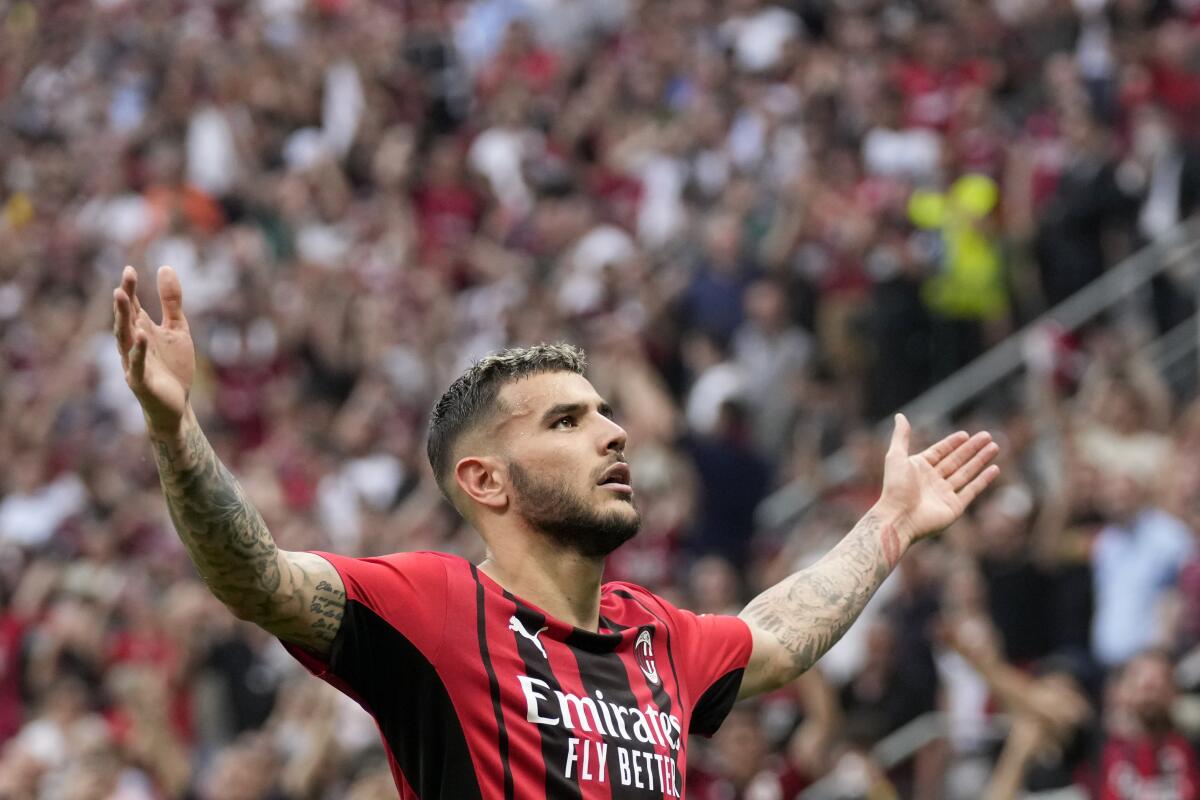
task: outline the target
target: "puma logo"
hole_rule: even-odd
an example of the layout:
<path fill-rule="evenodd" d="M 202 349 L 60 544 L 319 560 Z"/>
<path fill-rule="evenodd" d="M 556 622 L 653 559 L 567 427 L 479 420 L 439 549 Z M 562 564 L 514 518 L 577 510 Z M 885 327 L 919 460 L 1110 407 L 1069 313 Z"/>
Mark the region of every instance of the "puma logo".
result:
<path fill-rule="evenodd" d="M 519 619 L 515 615 L 510 618 L 508 628 L 533 642 L 543 658 L 547 658 L 546 652 L 542 644 L 537 637 L 543 632 L 548 629 L 548 626 L 544 626 L 535 633 L 530 634 Z"/>

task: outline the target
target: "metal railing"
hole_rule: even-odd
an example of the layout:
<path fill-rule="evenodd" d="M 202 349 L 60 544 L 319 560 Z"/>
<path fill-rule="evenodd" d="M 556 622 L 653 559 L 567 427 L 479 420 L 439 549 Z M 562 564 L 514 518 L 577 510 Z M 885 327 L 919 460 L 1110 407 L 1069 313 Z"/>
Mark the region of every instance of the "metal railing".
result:
<path fill-rule="evenodd" d="M 1193 283 L 1200 301 L 1200 216 L 1194 216 L 1125 260 L 952 375 L 920 394 L 900 410 L 916 425 L 946 418 L 1023 369 L 1025 362 L 1023 350 L 1026 335 L 1051 322 L 1066 331 L 1073 331 L 1104 313 L 1125 304 L 1145 304 L 1144 292 L 1153 278 L 1167 271 L 1184 272 Z M 756 515 L 760 529 L 777 530 L 794 522 L 818 497 L 804 481 L 798 480 L 777 489 L 760 504 Z M 1177 368 L 1189 354 L 1200 353 L 1200 326 L 1193 317 L 1146 347 L 1157 366 Z M 837 482 L 851 467 L 846 454 L 840 451 L 826 458 L 821 468 L 827 480 Z M 885 435 L 891 424 L 890 418 L 880 425 Z"/>
<path fill-rule="evenodd" d="M 1146 353 L 1152 363 L 1159 371 L 1177 396 L 1196 393 L 1200 386 L 1200 313 L 1197 313 L 1168 332 L 1147 347 Z M 1200 308 L 1200 296 L 1196 307 Z"/>
<path fill-rule="evenodd" d="M 912 758 L 923 748 L 935 741 L 946 737 L 950 731 L 950 716 L 943 712 L 928 712 L 917 717 L 879 740 L 870 750 L 870 757 L 883 771 L 888 771 Z M 801 792 L 801 800 L 827 800 L 844 796 L 833 777 L 827 776 L 818 780 Z M 1011 724 L 1007 714 L 997 714 L 986 718 L 980 732 L 990 742 L 1003 741 Z"/>

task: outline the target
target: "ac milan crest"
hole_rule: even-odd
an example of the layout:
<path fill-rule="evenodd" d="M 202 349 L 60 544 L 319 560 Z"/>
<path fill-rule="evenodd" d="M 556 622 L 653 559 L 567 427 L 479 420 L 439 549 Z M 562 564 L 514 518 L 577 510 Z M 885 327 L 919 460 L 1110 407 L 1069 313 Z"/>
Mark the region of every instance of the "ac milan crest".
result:
<path fill-rule="evenodd" d="M 652 648 L 652 637 L 650 629 L 640 631 L 635 644 L 635 659 L 640 669 L 651 683 L 657 685 L 660 681 Z"/>

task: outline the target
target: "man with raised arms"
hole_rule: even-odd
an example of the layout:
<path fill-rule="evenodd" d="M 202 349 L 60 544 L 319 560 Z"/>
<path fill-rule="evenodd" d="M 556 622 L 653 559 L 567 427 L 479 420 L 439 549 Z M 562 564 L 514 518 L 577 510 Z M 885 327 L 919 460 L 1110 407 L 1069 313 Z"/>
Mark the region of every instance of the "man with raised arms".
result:
<path fill-rule="evenodd" d="M 909 456 L 909 424 L 897 415 L 879 501 L 825 557 L 760 594 L 737 616 L 695 615 L 634 584 L 603 581 L 605 558 L 640 528 L 625 433 L 586 377 L 583 351 L 561 344 L 509 349 L 480 359 L 446 390 L 431 415 L 427 455 L 445 497 L 482 537 L 488 554 L 480 565 L 438 552 L 410 552 L 363 559 L 278 549 L 258 512 L 206 440 L 188 400 L 196 359 L 178 278 L 168 266 L 156 275 L 163 318 L 158 324 L 138 304 L 136 271 L 128 266 L 114 295 L 115 334 L 129 386 L 143 409 L 171 520 L 207 586 L 235 615 L 269 630 L 309 670 L 355 698 L 378 722 L 399 792 L 403 798 L 528 800 L 532 798 L 684 798 L 688 733 L 712 735 L 735 701 L 779 687 L 806 671 L 841 637 L 909 547 L 952 523 L 997 475 L 990 435 L 955 433 L 922 452 Z"/>

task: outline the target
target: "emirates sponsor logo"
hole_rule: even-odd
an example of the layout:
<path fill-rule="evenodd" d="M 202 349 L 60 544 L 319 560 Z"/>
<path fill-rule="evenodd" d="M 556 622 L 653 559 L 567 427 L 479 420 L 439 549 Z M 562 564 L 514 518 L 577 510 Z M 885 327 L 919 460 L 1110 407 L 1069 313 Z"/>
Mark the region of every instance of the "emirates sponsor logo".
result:
<path fill-rule="evenodd" d="M 622 705 L 606 699 L 602 690 L 596 690 L 593 697 L 554 690 L 544 680 L 519 674 L 517 678 L 526 702 L 526 720 L 539 725 L 560 726 L 568 730 L 577 730 L 627 742 L 658 746 L 678 752 L 682 743 L 682 723 L 676 715 L 664 713 L 649 703 L 642 709 Z"/>
<path fill-rule="evenodd" d="M 676 715 L 662 712 L 649 702 L 641 709 L 610 701 L 598 688 L 592 695 L 577 695 L 552 688 L 546 681 L 525 675 L 516 675 L 526 702 L 526 720 L 536 725 L 562 728 L 568 732 L 561 764 L 563 777 L 580 782 L 609 783 L 628 788 L 644 790 L 671 798 L 681 798 L 683 784 L 677 758 L 684 741 L 681 720 Z"/>
<path fill-rule="evenodd" d="M 634 650 L 637 664 L 649 682 L 657 686 L 660 682 L 652 647 L 652 636 L 650 630 L 643 630 L 637 638 Z"/>

